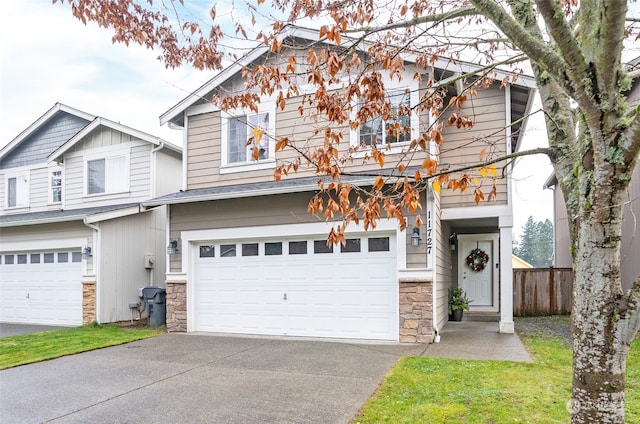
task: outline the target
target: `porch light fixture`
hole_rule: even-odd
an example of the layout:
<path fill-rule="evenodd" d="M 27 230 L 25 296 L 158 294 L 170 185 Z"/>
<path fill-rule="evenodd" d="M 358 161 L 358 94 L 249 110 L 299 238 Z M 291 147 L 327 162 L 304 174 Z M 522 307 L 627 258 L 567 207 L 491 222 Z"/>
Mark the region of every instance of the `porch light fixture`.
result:
<path fill-rule="evenodd" d="M 418 247 L 421 238 L 420 231 L 419 227 L 415 227 L 413 230 L 411 237 L 411 246 L 416 247 Z"/>
<path fill-rule="evenodd" d="M 449 242 L 450 250 L 455 251 L 456 249 L 457 234 L 456 233 L 452 233 L 449 238 Z"/>
<path fill-rule="evenodd" d="M 171 240 L 167 247 L 167 253 L 168 255 L 172 255 L 176 254 L 177 250 L 177 240 Z"/>
<path fill-rule="evenodd" d="M 92 250 L 90 246 L 84 246 L 82 250 L 82 256 L 83 260 L 87 260 L 91 255 L 92 257 Z"/>

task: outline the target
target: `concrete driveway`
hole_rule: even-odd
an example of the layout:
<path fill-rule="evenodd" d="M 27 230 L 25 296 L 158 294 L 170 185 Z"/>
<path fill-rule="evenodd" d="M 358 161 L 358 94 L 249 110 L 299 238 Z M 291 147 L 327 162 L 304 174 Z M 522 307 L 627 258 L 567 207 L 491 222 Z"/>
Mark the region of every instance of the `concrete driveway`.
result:
<path fill-rule="evenodd" d="M 376 388 L 386 373 L 401 355 L 422 355 L 425 345 L 364 344 L 306 340 L 252 338 L 186 334 L 167 334 L 141 341 L 0 371 L 0 421 L 10 423 L 31 423 L 42 422 L 67 423 L 347 423 Z"/>
<path fill-rule="evenodd" d="M 56 326 L 44 325 L 20 324 L 6 323 L 0 323 L 0 337 L 6 337 L 15 335 L 28 334 L 39 332 L 57 330 L 66 328 L 70 328 L 68 327 Z"/>

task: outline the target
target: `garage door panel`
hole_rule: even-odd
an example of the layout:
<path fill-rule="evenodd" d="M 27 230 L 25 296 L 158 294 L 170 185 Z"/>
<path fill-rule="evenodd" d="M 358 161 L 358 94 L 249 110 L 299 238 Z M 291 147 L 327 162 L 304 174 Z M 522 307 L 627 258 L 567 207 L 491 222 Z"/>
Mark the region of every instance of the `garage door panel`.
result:
<path fill-rule="evenodd" d="M 203 331 L 260 334 L 398 340 L 398 288 L 395 274 L 396 260 L 394 252 L 355 252 L 343 253 L 337 250 L 331 253 L 313 254 L 313 243 L 308 243 L 308 254 L 287 254 L 286 247 L 281 255 L 264 256 L 265 246 L 260 245 L 259 256 L 213 257 L 197 258 L 193 276 L 194 321 L 192 330 Z"/>
<path fill-rule="evenodd" d="M 82 303 L 81 262 L 59 262 L 45 263 L 42 261 L 61 257 L 72 258 L 68 251 L 61 256 L 46 251 L 47 255 L 42 255 L 42 252 L 13 254 L 8 252 L 3 254 L 3 260 L 0 266 L 0 321 L 29 324 L 82 325 Z M 7 256 L 14 258 L 14 264 L 7 263 Z M 23 261 L 27 263 L 17 263 Z"/>

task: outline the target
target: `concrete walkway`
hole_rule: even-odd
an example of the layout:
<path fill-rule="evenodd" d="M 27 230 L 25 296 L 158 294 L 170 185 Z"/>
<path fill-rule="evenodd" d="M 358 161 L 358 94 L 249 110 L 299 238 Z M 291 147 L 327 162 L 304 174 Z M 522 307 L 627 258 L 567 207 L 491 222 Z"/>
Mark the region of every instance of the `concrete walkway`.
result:
<path fill-rule="evenodd" d="M 448 322 L 441 332 L 441 343 L 430 344 L 422 356 L 458 359 L 477 359 L 531 362 L 532 358 L 516 334 L 502 334 L 498 332 L 498 322 L 484 322 L 462 321 L 460 322 Z"/>

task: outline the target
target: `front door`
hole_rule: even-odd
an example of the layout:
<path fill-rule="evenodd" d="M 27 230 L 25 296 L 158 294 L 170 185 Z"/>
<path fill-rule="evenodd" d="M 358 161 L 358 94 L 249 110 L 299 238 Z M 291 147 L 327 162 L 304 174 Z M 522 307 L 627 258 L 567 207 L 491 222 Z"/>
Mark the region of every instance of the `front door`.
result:
<path fill-rule="evenodd" d="M 485 236 L 479 235 L 475 237 L 459 236 L 458 262 L 459 266 L 459 285 L 466 293 L 468 298 L 472 300 L 470 304 L 471 309 L 487 310 L 497 307 L 497 287 L 494 287 L 494 270 L 497 263 L 495 255 L 498 242 L 489 235 Z M 474 268 L 469 262 L 476 263 Z M 486 264 L 483 264 L 483 258 L 487 260 Z"/>

